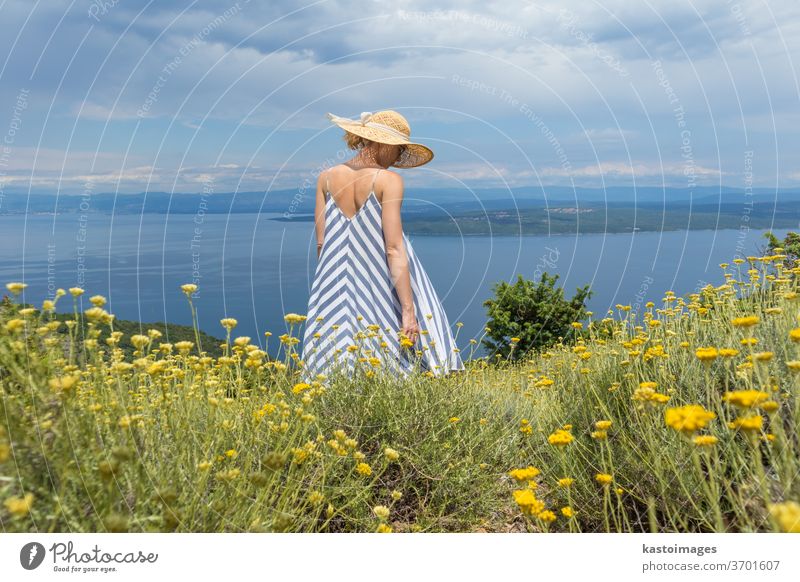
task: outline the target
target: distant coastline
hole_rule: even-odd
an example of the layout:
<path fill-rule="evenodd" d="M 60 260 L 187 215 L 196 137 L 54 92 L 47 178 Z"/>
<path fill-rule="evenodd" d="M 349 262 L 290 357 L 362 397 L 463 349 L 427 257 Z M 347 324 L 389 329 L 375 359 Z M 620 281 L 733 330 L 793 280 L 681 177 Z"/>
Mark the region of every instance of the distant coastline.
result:
<path fill-rule="evenodd" d="M 800 228 L 800 203 L 787 203 L 777 207 L 754 206 L 745 215 L 740 207 L 726 207 L 710 208 L 706 205 L 693 207 L 675 206 L 662 209 L 651 206 L 633 207 L 618 206 L 608 209 L 594 207 L 592 213 L 548 213 L 545 209 L 499 210 L 482 213 L 468 212 L 443 216 L 412 213 L 403 216 L 404 230 L 410 234 L 433 236 L 523 236 L 596 234 L 603 233 L 616 234 L 697 230 L 759 230 Z M 297 214 L 290 217 L 277 216 L 267 219 L 276 222 L 314 223 L 314 216 L 310 214 Z"/>
<path fill-rule="evenodd" d="M 409 234 L 435 236 L 532 236 L 566 234 L 657 232 L 693 230 L 800 229 L 800 192 L 789 189 L 744 189 L 724 187 L 668 188 L 647 187 L 569 188 L 554 186 L 511 188 L 408 188 L 403 207 L 404 230 Z M 152 192 L 133 194 L 100 193 L 89 196 L 7 193 L 0 208 L 0 216 L 121 215 L 161 215 L 190 216 L 199 224 L 209 215 L 258 215 L 261 221 L 313 223 L 315 198 L 312 191 L 298 197 L 298 190 L 276 190 L 264 192 L 233 192 L 210 195 L 186 193 Z"/>

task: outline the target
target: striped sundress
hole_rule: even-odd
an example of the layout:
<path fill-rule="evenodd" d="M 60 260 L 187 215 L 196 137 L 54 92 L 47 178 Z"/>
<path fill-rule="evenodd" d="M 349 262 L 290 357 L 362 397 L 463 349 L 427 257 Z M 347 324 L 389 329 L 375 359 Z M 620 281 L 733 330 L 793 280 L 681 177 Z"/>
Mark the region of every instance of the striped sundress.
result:
<path fill-rule="evenodd" d="M 356 367 L 374 373 L 384 371 L 405 376 L 418 372 L 439 376 L 454 370 L 463 370 L 464 366 L 446 315 L 439 299 L 408 238 L 403 234 L 416 317 L 420 331 L 416 343 L 410 347 L 401 343 L 402 317 L 401 304 L 392 280 L 387 258 L 381 218 L 382 206 L 375 196 L 374 187 L 380 169 L 375 172 L 370 192 L 365 202 L 355 215 L 349 218 L 338 207 L 330 194 L 327 175 L 325 193 L 325 221 L 323 243 L 309 298 L 302 356 L 303 378 L 308 382 L 321 373 L 327 378 L 339 371 L 351 376 Z"/>

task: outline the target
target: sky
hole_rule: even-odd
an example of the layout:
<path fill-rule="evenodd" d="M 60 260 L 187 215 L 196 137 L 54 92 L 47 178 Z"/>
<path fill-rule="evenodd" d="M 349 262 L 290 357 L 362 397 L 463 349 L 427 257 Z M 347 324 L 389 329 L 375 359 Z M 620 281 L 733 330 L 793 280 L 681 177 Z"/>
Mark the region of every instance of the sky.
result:
<path fill-rule="evenodd" d="M 258 191 L 302 187 L 326 167 L 352 156 L 326 112 L 357 119 L 361 112 L 394 109 L 409 119 L 413 139 L 434 149 L 434 161 L 420 168 L 400 170 L 408 187 L 657 186 L 800 187 L 800 63 L 800 7 L 795 0 L 719 0 L 489 1 L 302 2 L 122 0 L 0 0 L 0 197 L 28 193 Z"/>

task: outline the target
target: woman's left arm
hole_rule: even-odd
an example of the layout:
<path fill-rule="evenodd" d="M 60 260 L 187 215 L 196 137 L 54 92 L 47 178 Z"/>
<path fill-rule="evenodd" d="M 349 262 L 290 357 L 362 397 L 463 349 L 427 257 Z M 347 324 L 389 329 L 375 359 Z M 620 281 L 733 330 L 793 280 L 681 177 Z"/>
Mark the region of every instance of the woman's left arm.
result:
<path fill-rule="evenodd" d="M 325 172 L 322 172 L 318 178 L 316 193 L 315 220 L 315 225 L 317 244 L 317 255 L 319 259 L 324 241 L 325 221 L 325 191 L 324 193 L 325 181 L 324 176 Z"/>

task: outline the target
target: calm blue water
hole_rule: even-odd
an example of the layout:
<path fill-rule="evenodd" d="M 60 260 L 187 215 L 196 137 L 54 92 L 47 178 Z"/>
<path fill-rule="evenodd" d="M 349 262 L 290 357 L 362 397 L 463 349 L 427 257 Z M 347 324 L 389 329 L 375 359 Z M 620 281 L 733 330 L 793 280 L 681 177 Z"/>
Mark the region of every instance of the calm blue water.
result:
<path fill-rule="evenodd" d="M 58 216 L 0 216 L 0 282 L 23 280 L 29 284 L 24 300 L 39 304 L 59 287 L 82 286 L 90 294 L 103 294 L 110 300 L 107 309 L 119 318 L 146 322 L 165 321 L 191 325 L 190 310 L 179 285 L 193 281 L 199 283 L 198 312 L 201 329 L 224 338 L 219 318 L 234 317 L 240 322 L 234 334 L 251 336 L 263 346 L 264 330 L 277 336 L 286 331 L 283 315 L 288 312 L 305 313 L 316 260 L 316 248 L 312 223 L 271 222 L 269 214 L 207 215 L 88 215 L 66 214 Z M 409 237 L 443 302 L 451 323 L 464 322 L 457 342 L 466 351 L 470 337 L 479 338 L 486 321 L 483 301 L 491 296 L 492 283 L 502 280 L 513 282 L 518 274 L 538 280 L 540 272 L 558 273 L 566 296 L 571 297 L 577 287 L 589 284 L 594 292 L 588 307 L 600 318 L 617 303 L 643 308 L 648 299 L 658 302 L 666 289 L 685 296 L 709 282 L 719 286 L 724 280 L 718 265 L 739 256 L 755 255 L 764 244 L 763 231 L 727 230 L 568 236 L 504 237 Z M 71 310 L 71 296 L 62 297 L 59 311 Z M 775 230 L 777 237 L 785 236 L 787 230 Z"/>

